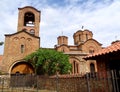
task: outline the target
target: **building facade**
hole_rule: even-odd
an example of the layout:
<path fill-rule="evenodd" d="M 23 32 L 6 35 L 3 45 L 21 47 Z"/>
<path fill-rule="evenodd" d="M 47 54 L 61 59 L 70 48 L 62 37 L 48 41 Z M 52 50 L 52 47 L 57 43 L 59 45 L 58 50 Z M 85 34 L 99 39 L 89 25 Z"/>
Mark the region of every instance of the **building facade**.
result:
<path fill-rule="evenodd" d="M 6 34 L 5 37 L 4 52 L 3 56 L 1 56 L 0 66 L 0 70 L 3 72 L 12 74 L 13 73 L 34 73 L 34 69 L 32 65 L 24 60 L 23 58 L 27 55 L 35 51 L 40 48 L 40 35 L 39 37 L 40 31 L 40 24 L 41 12 L 34 8 L 35 7 L 25 6 L 27 7 L 19 8 L 18 7 L 19 12 L 18 17 L 18 23 L 17 32 L 12 34 Z M 93 33 L 90 31 L 86 29 L 84 30 L 78 30 L 73 36 L 74 41 L 74 45 L 68 45 L 68 37 L 66 36 L 59 36 L 57 39 L 58 42 L 53 49 L 57 50 L 58 51 L 64 52 L 64 53 L 69 55 L 69 60 L 72 65 L 72 74 L 78 74 L 82 72 L 88 72 L 93 71 L 93 72 L 97 71 L 96 61 L 92 60 L 90 62 L 86 62 L 83 58 L 85 56 L 89 54 L 97 51 L 101 49 L 101 44 L 94 39 L 93 38 Z"/>
<path fill-rule="evenodd" d="M 94 39 L 93 40 L 93 36 L 92 32 L 86 29 L 84 30 L 79 30 L 75 33 L 74 33 L 73 37 L 74 41 L 74 45 L 68 45 L 68 37 L 66 36 L 60 36 L 56 39 L 58 40 L 58 44 L 54 46 L 56 47 L 54 48 L 58 51 L 60 51 L 64 52 L 64 53 L 69 55 L 69 60 L 72 65 L 72 74 L 76 74 L 88 72 L 96 72 L 97 70 L 96 61 L 92 60 L 91 60 L 88 62 L 87 62 L 82 58 L 85 56 L 89 54 L 89 53 L 93 53 L 96 52 L 101 49 L 101 44 Z"/>
<path fill-rule="evenodd" d="M 34 71 L 33 67 L 29 64 L 24 61 L 23 58 L 27 55 L 33 52 L 38 49 L 39 49 L 40 45 L 39 29 L 40 21 L 40 16 L 41 12 L 34 8 L 29 6 L 21 8 L 19 8 L 18 26 L 17 28 L 18 28 L 16 33 L 10 34 L 6 34 L 5 37 L 4 52 L 1 64 L 1 68 L 3 72 L 12 73 L 18 73 L 16 72 L 23 73 L 33 73 Z"/>

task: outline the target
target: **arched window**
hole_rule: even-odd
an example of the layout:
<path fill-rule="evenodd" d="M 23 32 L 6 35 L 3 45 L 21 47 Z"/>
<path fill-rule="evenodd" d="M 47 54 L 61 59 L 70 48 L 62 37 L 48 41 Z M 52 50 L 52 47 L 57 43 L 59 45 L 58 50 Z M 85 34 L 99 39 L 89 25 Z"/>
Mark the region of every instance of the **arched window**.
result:
<path fill-rule="evenodd" d="M 30 12 L 26 12 L 28 13 L 25 13 L 24 18 L 24 26 L 34 26 L 35 18 L 34 14 Z"/>
<path fill-rule="evenodd" d="M 62 44 L 64 44 L 64 37 L 63 40 Z"/>
<path fill-rule="evenodd" d="M 86 34 L 86 40 L 88 40 L 88 34 Z"/>
<path fill-rule="evenodd" d="M 25 52 L 24 51 L 24 45 L 21 45 L 21 53 Z"/>
<path fill-rule="evenodd" d="M 79 41 L 81 41 L 81 35 L 79 33 Z"/>
<path fill-rule="evenodd" d="M 78 64 L 76 61 L 73 61 L 72 67 L 73 71 L 73 74 L 79 73 L 79 69 Z"/>
<path fill-rule="evenodd" d="M 92 62 L 90 65 L 90 71 L 91 73 L 95 73 L 95 66 Z"/>

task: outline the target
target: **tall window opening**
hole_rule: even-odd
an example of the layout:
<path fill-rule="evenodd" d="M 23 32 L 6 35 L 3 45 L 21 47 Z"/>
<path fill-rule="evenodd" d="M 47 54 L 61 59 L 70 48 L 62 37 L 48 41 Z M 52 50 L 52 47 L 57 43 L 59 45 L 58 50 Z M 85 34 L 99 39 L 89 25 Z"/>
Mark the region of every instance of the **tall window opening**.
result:
<path fill-rule="evenodd" d="M 79 73 L 79 69 L 78 64 L 76 61 L 73 61 L 73 72 L 74 74 Z"/>
<path fill-rule="evenodd" d="M 88 40 L 88 34 L 86 34 L 86 40 Z"/>
<path fill-rule="evenodd" d="M 95 72 L 95 66 L 92 62 L 90 65 L 90 72 L 93 73 Z"/>
<path fill-rule="evenodd" d="M 63 43 L 61 44 L 64 44 L 64 37 L 63 39 Z"/>
<path fill-rule="evenodd" d="M 24 45 L 21 45 L 21 53 L 25 52 L 24 51 Z"/>
<path fill-rule="evenodd" d="M 81 41 L 81 35 L 79 35 L 79 41 Z"/>
<path fill-rule="evenodd" d="M 26 12 L 28 13 L 25 13 L 24 18 L 24 26 L 34 26 L 35 18 L 34 14 L 30 12 Z"/>

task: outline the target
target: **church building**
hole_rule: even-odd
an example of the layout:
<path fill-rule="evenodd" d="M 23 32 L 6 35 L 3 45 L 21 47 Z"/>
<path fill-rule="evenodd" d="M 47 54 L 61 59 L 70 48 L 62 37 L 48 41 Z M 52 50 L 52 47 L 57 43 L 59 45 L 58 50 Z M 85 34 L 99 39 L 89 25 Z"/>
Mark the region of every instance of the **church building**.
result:
<path fill-rule="evenodd" d="M 17 32 L 12 34 L 5 34 L 4 52 L 2 56 L 0 56 L 0 71 L 6 73 L 12 74 L 17 73 L 26 73 L 24 74 L 34 73 L 34 69 L 32 65 L 24 60 L 23 59 L 25 56 L 35 51 L 40 48 L 40 25 L 41 11 L 38 10 L 33 7 L 29 6 L 25 6 L 27 7 L 19 8 L 17 9 L 19 10 L 18 17 L 18 21 Z M 57 45 L 53 46 L 55 47 L 50 49 L 53 49 L 63 52 L 68 55 L 69 55 L 69 61 L 72 65 L 72 70 L 71 74 L 78 74 L 82 72 L 96 72 L 97 70 L 96 61 L 92 60 L 91 60 L 88 62 L 87 62 L 82 58 L 85 56 L 89 54 L 90 53 L 96 52 L 102 48 L 100 43 L 94 39 L 93 38 L 93 33 L 90 31 L 86 29 L 79 30 L 73 34 L 74 44 L 75 45 L 69 45 L 68 42 L 68 37 L 63 35 L 58 37 L 57 40 Z"/>

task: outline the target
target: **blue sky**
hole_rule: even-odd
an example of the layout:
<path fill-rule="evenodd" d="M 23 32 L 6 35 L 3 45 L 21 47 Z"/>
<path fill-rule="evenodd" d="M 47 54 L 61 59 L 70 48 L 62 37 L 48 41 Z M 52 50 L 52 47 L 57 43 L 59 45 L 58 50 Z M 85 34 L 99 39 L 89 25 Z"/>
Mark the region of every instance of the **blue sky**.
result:
<path fill-rule="evenodd" d="M 99 42 L 103 44 L 103 46 L 107 46 L 111 44 L 111 42 L 116 40 L 120 40 L 120 0 L 1 0 L 0 3 L 0 41 L 5 41 L 4 34 L 11 34 L 16 32 L 17 31 L 18 13 L 18 8 L 20 8 L 26 6 L 32 6 L 41 11 L 41 20 L 40 27 L 41 47 L 54 47 L 55 44 L 57 44 L 57 37 L 63 34 L 63 35 L 68 36 L 69 45 L 73 45 L 73 35 L 76 31 L 81 29 L 82 26 L 84 26 L 84 29 L 88 29 L 93 32 L 93 38 L 97 40 Z M 2 46 L 0 46 L 0 54 L 2 54 L 3 53 L 4 45 Z"/>

